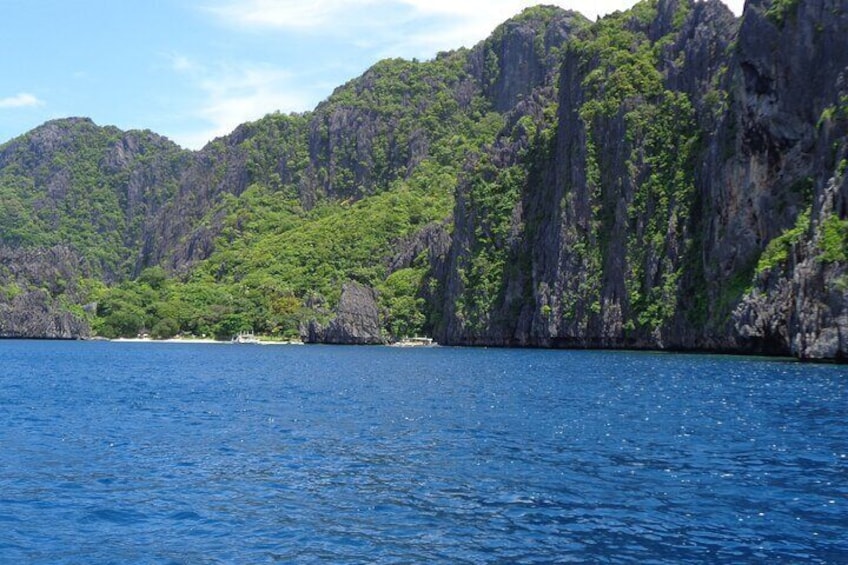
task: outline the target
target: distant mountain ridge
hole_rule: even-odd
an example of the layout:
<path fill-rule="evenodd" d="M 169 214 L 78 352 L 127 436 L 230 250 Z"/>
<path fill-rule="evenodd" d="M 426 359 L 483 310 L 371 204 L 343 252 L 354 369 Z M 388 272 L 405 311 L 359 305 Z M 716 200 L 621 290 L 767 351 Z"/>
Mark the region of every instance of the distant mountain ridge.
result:
<path fill-rule="evenodd" d="M 225 334 L 243 329 L 337 343 L 373 343 L 424 332 L 443 344 L 713 350 L 844 360 L 848 347 L 848 187 L 845 173 L 848 160 L 848 14 L 842 1 L 752 0 L 738 19 L 720 1 L 648 0 L 592 24 L 581 15 L 542 5 L 505 22 L 476 47 L 441 54 L 430 62 L 384 60 L 337 90 L 311 113 L 268 116 L 191 153 L 148 131 L 125 132 L 80 118 L 53 121 L 0 146 L 0 237 L 4 260 L 0 262 L 0 334 L 7 336 L 83 337 L 90 334 L 123 335 L 144 331 Z M 36 260 L 27 275 L 8 267 L 41 250 L 66 266 L 62 284 L 45 284 Z M 37 323 L 26 316 L 36 302 L 44 305 Z"/>

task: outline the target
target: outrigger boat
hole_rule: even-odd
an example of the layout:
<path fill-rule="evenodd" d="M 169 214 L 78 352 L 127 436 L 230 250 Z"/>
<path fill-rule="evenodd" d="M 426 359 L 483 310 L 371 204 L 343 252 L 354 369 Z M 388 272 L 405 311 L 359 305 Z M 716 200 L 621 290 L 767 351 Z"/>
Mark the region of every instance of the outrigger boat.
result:
<path fill-rule="evenodd" d="M 240 332 L 237 335 L 232 337 L 231 343 L 236 344 L 259 344 L 260 342 L 255 336 L 252 332 Z"/>
<path fill-rule="evenodd" d="M 426 347 L 436 345 L 432 338 L 426 337 L 407 337 L 391 344 L 392 346 L 399 347 Z"/>

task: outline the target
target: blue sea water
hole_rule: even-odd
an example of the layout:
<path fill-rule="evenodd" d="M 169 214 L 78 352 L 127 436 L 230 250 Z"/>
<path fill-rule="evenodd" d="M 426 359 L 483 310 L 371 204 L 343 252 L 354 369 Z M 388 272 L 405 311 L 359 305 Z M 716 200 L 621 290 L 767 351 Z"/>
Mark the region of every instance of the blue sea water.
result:
<path fill-rule="evenodd" d="M 673 354 L 434 348 L 427 349 L 0 341 L 0 562 L 5 563 L 706 563 L 848 563 L 848 370 L 845 366 L 809 365 L 780 360 Z"/>

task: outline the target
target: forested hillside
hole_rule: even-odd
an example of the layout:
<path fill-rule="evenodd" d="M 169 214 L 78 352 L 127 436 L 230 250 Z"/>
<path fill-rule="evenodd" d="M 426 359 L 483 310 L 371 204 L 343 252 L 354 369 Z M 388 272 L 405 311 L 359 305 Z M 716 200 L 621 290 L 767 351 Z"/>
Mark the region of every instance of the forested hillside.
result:
<path fill-rule="evenodd" d="M 848 82 L 848 12 L 839 0 L 751 1 L 739 20 L 718 1 L 648 0 L 595 22 L 551 6 L 531 8 L 500 26 L 476 47 L 440 54 L 431 61 L 384 60 L 337 90 L 312 112 L 294 115 L 271 114 L 191 153 L 150 132 L 124 132 L 83 119 L 55 120 L 0 146 L 0 335 L 74 337 L 194 334 L 227 337 L 241 330 L 332 343 L 377 343 L 425 333 L 446 344 L 697 349 L 792 354 L 801 357 L 843 359 L 848 351 L 848 198 Z"/>

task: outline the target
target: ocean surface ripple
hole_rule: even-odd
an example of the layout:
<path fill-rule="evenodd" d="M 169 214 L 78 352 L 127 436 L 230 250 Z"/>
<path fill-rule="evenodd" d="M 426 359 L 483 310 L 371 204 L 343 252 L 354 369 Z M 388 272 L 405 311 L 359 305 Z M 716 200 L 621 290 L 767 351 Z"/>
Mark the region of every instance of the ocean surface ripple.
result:
<path fill-rule="evenodd" d="M 848 368 L 753 358 L 674 354 L 431 348 L 343 347 L 0 341 L 0 563 L 271 563 L 845 563 L 848 558 Z"/>

